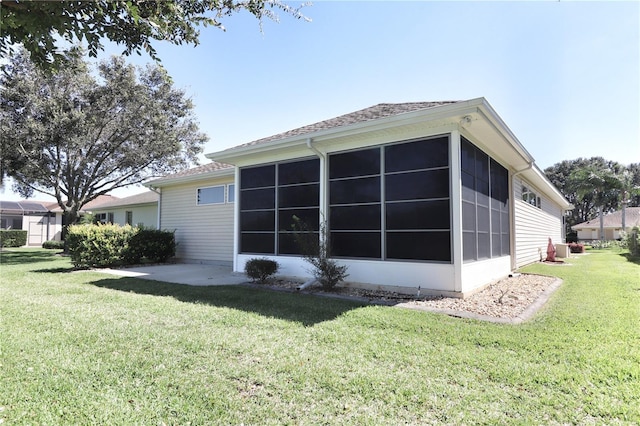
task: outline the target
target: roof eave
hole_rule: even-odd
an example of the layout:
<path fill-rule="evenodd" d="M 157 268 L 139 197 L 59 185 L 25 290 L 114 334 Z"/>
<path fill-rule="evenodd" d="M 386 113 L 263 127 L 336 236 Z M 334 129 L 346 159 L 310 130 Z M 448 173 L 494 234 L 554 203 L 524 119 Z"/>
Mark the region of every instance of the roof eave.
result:
<path fill-rule="evenodd" d="M 226 176 L 234 176 L 234 167 L 229 167 L 229 168 L 183 176 L 173 177 L 165 177 L 146 182 L 141 185 L 151 189 L 156 188 L 160 188 L 166 186 L 178 184 L 189 183 L 207 179 L 224 177 Z"/>

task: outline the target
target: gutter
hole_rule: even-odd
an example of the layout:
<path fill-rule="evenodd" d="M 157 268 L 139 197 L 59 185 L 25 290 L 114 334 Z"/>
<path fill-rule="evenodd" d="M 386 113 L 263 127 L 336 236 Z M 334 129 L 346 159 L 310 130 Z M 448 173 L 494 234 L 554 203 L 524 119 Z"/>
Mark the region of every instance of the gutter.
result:
<path fill-rule="evenodd" d="M 158 194 L 157 209 L 158 209 L 157 214 L 157 229 L 160 230 L 161 228 L 161 211 L 162 193 L 161 188 L 157 188 L 153 186 L 149 185 L 148 188 L 155 193 Z"/>

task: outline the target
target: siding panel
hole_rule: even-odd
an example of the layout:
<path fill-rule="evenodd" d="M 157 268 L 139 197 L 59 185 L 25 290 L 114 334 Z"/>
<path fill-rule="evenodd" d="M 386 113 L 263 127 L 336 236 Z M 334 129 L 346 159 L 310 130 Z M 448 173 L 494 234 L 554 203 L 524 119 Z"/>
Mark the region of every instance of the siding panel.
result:
<path fill-rule="evenodd" d="M 562 209 L 553 203 L 526 181 L 516 178 L 514 182 L 515 226 L 515 248 L 516 266 L 520 267 L 546 258 L 546 253 L 549 237 L 554 244 L 562 242 Z M 535 191 L 541 198 L 541 209 L 522 201 L 521 189 L 523 184 Z"/>
<path fill-rule="evenodd" d="M 233 236 L 234 224 L 233 217 L 234 203 L 215 204 L 198 206 L 196 202 L 196 196 L 197 188 L 233 183 L 233 177 L 231 177 L 203 182 L 172 186 L 162 188 L 161 205 L 161 229 L 175 230 L 176 242 L 178 243 L 176 257 L 183 261 L 207 263 L 218 263 L 231 265 L 233 260 Z"/>

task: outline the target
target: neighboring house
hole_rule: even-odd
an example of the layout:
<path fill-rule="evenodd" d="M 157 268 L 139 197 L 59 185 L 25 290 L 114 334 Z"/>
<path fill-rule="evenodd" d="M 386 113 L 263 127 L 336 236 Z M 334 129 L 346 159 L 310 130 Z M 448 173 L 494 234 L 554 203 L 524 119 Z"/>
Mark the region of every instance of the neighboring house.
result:
<path fill-rule="evenodd" d="M 109 200 L 96 204 L 91 207 L 91 212 L 101 223 L 110 223 L 122 225 L 128 224 L 134 226 L 141 226 L 158 229 L 158 206 L 159 194 L 152 191 L 145 191 L 145 192 L 122 198 Z"/>
<path fill-rule="evenodd" d="M 60 217 L 50 211 L 46 205 L 50 204 L 37 201 L 28 201 L 0 201 L 0 229 L 15 229 L 27 231 L 27 246 L 40 246 L 44 241 L 51 240 L 59 240 L 62 227 L 62 222 Z"/>
<path fill-rule="evenodd" d="M 60 241 L 62 237 L 64 222 L 62 210 L 56 202 L 47 202 L 28 200 L 23 200 L 19 201 L 0 201 L 0 229 L 20 229 L 28 231 L 27 238 L 27 246 L 40 246 L 43 242 L 51 240 Z M 88 203 L 83 207 L 80 213 L 83 214 L 88 212 L 92 209 L 94 205 L 115 199 L 116 198 L 108 195 L 103 195 Z"/>
<path fill-rule="evenodd" d="M 622 209 L 603 216 L 604 240 L 616 240 L 622 238 L 621 233 L 623 231 L 622 220 Z M 579 240 L 587 241 L 600 239 L 600 218 L 599 216 L 591 220 L 572 226 L 572 230 L 577 231 L 577 236 Z M 625 227 L 624 231 L 630 232 L 633 227 L 640 227 L 640 207 L 627 207 L 625 210 Z"/>
<path fill-rule="evenodd" d="M 161 228 L 175 228 L 179 241 L 179 257 L 204 261 L 231 260 L 235 271 L 242 271 L 247 260 L 258 256 L 277 260 L 282 275 L 306 277 L 310 274 L 293 239 L 292 224 L 295 215 L 317 232 L 321 221 L 326 220 L 334 258 L 348 267 L 349 281 L 412 293 L 422 290 L 455 295 L 469 293 L 523 265 L 542 259 L 550 237 L 553 242 L 563 242 L 563 214 L 573 207 L 545 177 L 534 160 L 484 98 L 466 101 L 382 104 L 208 155 L 213 163 L 147 184 L 161 190 Z M 217 187 L 216 205 L 200 206 L 194 199 L 201 189 Z M 235 206 L 229 206 L 229 189 L 235 181 Z M 228 190 L 224 203 L 221 194 L 223 185 Z M 234 165 L 234 170 L 216 162 Z"/>
<path fill-rule="evenodd" d="M 160 229 L 174 230 L 177 244 L 176 257 L 183 261 L 226 265 L 231 266 L 234 258 L 233 246 L 234 230 L 234 167 L 214 162 L 152 181 L 145 185 L 160 193 L 159 210 Z"/>

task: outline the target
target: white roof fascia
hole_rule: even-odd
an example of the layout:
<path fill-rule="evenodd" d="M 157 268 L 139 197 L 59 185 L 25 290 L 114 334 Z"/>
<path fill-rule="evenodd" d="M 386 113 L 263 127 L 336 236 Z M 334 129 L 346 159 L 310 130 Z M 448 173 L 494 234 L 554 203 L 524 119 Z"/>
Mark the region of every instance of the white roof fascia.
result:
<path fill-rule="evenodd" d="M 234 175 L 234 167 L 230 167 L 226 169 L 212 171 L 183 176 L 173 177 L 164 177 L 141 184 L 144 186 L 150 188 L 162 187 L 171 185 L 187 183 L 214 178 L 218 178 L 227 176 Z"/>

